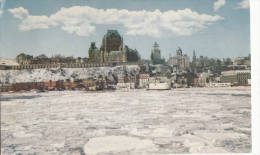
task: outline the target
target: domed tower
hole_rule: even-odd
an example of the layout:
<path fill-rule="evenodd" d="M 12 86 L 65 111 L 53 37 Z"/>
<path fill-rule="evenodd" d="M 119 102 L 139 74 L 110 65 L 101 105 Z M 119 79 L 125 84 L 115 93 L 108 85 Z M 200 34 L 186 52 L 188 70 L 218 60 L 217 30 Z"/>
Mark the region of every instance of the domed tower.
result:
<path fill-rule="evenodd" d="M 151 61 L 154 63 L 159 62 L 161 59 L 161 51 L 159 46 L 157 42 L 155 42 L 151 50 Z"/>
<path fill-rule="evenodd" d="M 183 50 L 179 47 L 176 51 L 176 56 L 183 56 L 182 51 Z"/>

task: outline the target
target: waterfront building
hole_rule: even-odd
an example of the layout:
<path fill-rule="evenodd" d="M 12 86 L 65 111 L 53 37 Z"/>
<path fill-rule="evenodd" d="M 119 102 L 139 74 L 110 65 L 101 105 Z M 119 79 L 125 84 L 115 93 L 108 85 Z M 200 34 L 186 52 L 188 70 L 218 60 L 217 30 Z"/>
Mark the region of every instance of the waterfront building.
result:
<path fill-rule="evenodd" d="M 209 71 L 207 72 L 203 72 L 199 74 L 198 79 L 198 84 L 199 86 L 204 87 L 209 86 L 209 83 L 214 80 L 213 76 L 214 75 L 209 72 Z"/>
<path fill-rule="evenodd" d="M 124 74 L 120 75 L 118 77 L 118 82 L 116 86 L 116 89 L 134 89 L 136 84 L 135 81 L 136 83 L 136 81 Z"/>
<path fill-rule="evenodd" d="M 153 90 L 169 90 L 171 87 L 171 80 L 164 76 L 158 76 L 154 77 L 150 77 L 149 80 L 148 88 L 146 89 Z"/>
<path fill-rule="evenodd" d="M 251 79 L 251 71 L 249 70 L 229 70 L 231 71 L 227 71 L 221 72 L 220 82 L 221 81 L 223 83 L 230 83 L 234 85 L 248 85 L 248 81 L 250 81 L 247 79 Z"/>
<path fill-rule="evenodd" d="M 140 74 L 139 77 L 139 88 L 146 88 L 149 83 L 150 74 L 149 76 L 149 74 Z"/>

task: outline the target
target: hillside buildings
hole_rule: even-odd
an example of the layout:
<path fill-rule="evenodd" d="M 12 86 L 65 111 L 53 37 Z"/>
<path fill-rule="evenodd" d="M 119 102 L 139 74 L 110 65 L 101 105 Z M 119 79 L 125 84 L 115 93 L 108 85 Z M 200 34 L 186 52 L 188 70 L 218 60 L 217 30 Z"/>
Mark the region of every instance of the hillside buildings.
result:
<path fill-rule="evenodd" d="M 123 38 L 117 30 L 108 30 L 106 34 L 103 37 L 102 42 L 100 47 L 97 47 L 95 42 L 91 42 L 88 52 L 88 58 L 74 58 L 71 56 L 66 57 L 59 55 L 48 57 L 43 54 L 35 57 L 22 53 L 17 56 L 16 61 L 20 64 L 13 66 L 6 66 L 5 63 L 0 64 L 0 70 L 18 70 L 44 68 L 82 68 L 97 67 L 121 65 L 125 66 L 133 64 L 140 66 L 140 72 L 129 75 L 125 73 L 125 68 L 122 72 L 120 76 L 112 75 L 110 78 L 106 77 L 102 77 L 105 79 L 88 79 L 82 84 L 87 88 L 95 86 L 98 89 L 102 89 L 103 85 L 108 85 L 103 88 L 109 87 L 121 89 L 122 88 L 146 88 L 154 77 L 164 77 L 171 80 L 171 86 L 182 87 L 199 86 L 203 87 L 212 86 L 250 85 L 251 81 L 250 65 L 250 55 L 247 57 L 239 57 L 233 60 L 229 58 L 225 59 L 210 58 L 201 56 L 196 57 L 195 51 L 194 50 L 191 62 L 189 56 L 183 53 L 182 49 L 178 48 L 176 51 L 175 56 L 169 58 L 167 63 L 167 65 L 162 57 L 162 53 L 159 45 L 156 41 L 152 46 L 151 51 L 151 60 L 141 60 L 138 52 L 136 49 L 132 49 L 125 45 L 124 46 Z M 92 82 L 92 86 L 88 84 Z"/>
<path fill-rule="evenodd" d="M 118 75 L 118 81 L 116 85 L 116 89 L 135 89 L 138 83 L 138 80 L 137 75 L 133 75 L 121 74 L 122 75 Z"/>
<path fill-rule="evenodd" d="M 181 48 L 178 48 L 176 51 L 176 55 L 174 57 L 170 57 L 168 61 L 168 65 L 172 67 L 173 69 L 174 70 L 178 72 L 179 71 L 183 71 L 189 69 L 190 65 L 190 60 L 189 55 L 188 57 L 185 53 L 184 56 Z"/>
<path fill-rule="evenodd" d="M 150 74 L 139 74 L 139 88 L 147 88 L 147 87 L 149 83 Z"/>
<path fill-rule="evenodd" d="M 123 44 L 123 39 L 120 35 L 117 30 L 108 30 L 106 34 L 105 34 L 103 38 L 101 47 L 99 49 L 96 45 L 95 42 L 91 42 L 88 52 L 88 58 L 80 58 L 82 57 L 74 58 L 71 56 L 66 57 L 59 55 L 48 57 L 43 54 L 36 57 L 22 53 L 20 54 L 16 57 L 16 61 L 21 65 L 42 64 L 81 64 L 92 63 L 99 64 L 103 63 L 122 62 L 127 62 L 127 53 L 133 62 L 140 58 L 139 57 L 137 50 L 133 50 L 129 48 Z"/>
<path fill-rule="evenodd" d="M 74 58 L 71 56 L 66 57 L 59 55 L 54 56 L 50 57 L 45 56 L 47 55 L 42 54 L 38 56 L 34 57 L 33 56 L 22 53 L 18 55 L 17 54 L 16 61 L 17 61 L 19 65 L 42 65 L 59 64 L 73 64 L 78 63 L 76 64 L 83 63 L 87 63 L 87 58 L 83 58 L 79 57 L 78 58 Z"/>
<path fill-rule="evenodd" d="M 16 61 L 20 64 L 31 64 L 32 60 L 33 60 L 33 56 L 27 55 L 23 53 L 19 54 L 16 58 Z"/>
<path fill-rule="evenodd" d="M 234 59 L 233 65 L 240 65 L 251 66 L 250 56 L 248 57 L 239 57 Z"/>

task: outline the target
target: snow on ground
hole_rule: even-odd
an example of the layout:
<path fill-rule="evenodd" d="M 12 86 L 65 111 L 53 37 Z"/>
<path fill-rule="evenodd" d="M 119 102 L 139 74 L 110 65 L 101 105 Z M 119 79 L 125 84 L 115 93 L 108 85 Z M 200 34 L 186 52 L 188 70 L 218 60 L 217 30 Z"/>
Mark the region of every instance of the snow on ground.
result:
<path fill-rule="evenodd" d="M 66 155 L 77 154 L 97 155 L 102 154 L 148 154 L 146 155 L 159 154 L 192 153 L 246 153 L 251 151 L 251 123 L 250 125 L 251 105 L 250 100 L 251 96 L 250 87 L 232 87 L 228 88 L 187 88 L 163 91 L 152 91 L 140 90 L 105 92 L 60 91 L 37 93 L 33 92 L 19 93 L 2 93 L 1 100 L 1 146 L 3 155 L 16 154 L 62 154 Z"/>
<path fill-rule="evenodd" d="M 0 57 L 0 65 L 5 65 L 12 66 L 19 65 L 16 61 L 15 59 L 11 59 L 5 58 Z"/>
<path fill-rule="evenodd" d="M 52 68 L 36 69 L 14 70 L 0 70 L 0 83 L 3 82 L 9 83 L 30 82 L 42 82 L 51 80 L 54 81 L 68 79 L 73 78 L 71 77 L 78 79 L 83 79 L 100 75 L 106 76 L 114 74 L 116 76 L 123 73 L 124 71 L 124 67 L 122 66 L 116 66 L 114 67 L 103 67 L 81 68 Z M 125 68 L 127 73 L 134 73 L 138 72 L 139 68 L 138 65 L 129 65 Z"/>

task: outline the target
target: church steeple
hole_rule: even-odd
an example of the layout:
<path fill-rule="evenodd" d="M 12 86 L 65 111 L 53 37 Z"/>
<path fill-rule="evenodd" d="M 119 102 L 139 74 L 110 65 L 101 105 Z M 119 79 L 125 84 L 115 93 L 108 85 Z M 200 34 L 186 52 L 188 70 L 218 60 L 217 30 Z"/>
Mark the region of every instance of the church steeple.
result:
<path fill-rule="evenodd" d="M 193 57 L 192 62 L 195 63 L 196 61 L 196 54 L 194 49 L 193 52 Z"/>

